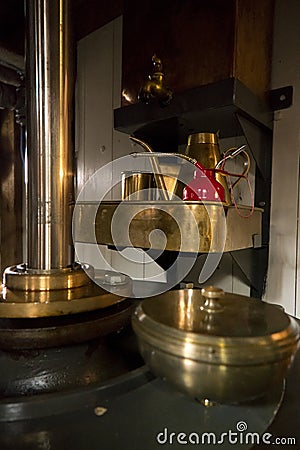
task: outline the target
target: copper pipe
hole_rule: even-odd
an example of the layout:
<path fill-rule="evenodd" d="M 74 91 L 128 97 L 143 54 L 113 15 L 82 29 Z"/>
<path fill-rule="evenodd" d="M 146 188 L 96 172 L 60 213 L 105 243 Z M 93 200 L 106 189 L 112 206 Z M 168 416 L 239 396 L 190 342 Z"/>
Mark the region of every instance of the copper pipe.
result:
<path fill-rule="evenodd" d="M 73 251 L 71 235 L 71 218 L 73 199 L 73 167 L 72 118 L 74 85 L 73 78 L 73 42 L 71 30 L 70 0 L 26 0 L 27 35 L 26 64 L 27 79 L 26 83 L 28 128 L 27 133 L 28 167 L 28 269 L 48 270 L 64 268 L 73 262 Z"/>

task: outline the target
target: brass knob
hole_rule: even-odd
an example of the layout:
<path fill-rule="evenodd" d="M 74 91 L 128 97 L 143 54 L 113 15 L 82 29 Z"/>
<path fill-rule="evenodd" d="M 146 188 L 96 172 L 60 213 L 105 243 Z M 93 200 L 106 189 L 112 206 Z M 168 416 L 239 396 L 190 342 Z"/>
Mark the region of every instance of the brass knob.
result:
<path fill-rule="evenodd" d="M 223 308 L 220 304 L 218 300 L 219 299 L 223 296 L 224 296 L 224 291 L 220 288 L 212 286 L 208 286 L 206 287 L 201 289 L 201 293 L 205 298 L 205 302 L 201 309 L 206 311 L 207 312 L 219 312 L 223 310 Z"/>

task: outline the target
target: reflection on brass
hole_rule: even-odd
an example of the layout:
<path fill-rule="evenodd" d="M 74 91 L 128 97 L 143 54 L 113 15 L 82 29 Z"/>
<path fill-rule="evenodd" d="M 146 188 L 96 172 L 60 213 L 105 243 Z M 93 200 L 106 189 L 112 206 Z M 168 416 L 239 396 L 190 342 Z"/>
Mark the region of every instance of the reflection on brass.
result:
<path fill-rule="evenodd" d="M 218 142 L 218 138 L 217 134 L 211 133 L 196 133 L 188 136 L 188 144 L 185 153 L 189 156 L 195 159 L 199 162 L 206 168 L 211 169 L 215 168 L 217 164 L 221 159 L 219 147 Z M 217 181 L 224 187 L 225 193 L 225 200 L 228 205 L 232 203 L 230 194 L 226 179 L 223 175 L 217 173 L 216 176 Z"/>
<path fill-rule="evenodd" d="M 155 188 L 154 175 L 150 172 L 145 172 L 134 171 L 130 172 L 122 172 L 122 201 L 127 199 L 132 200 L 155 200 Z"/>
<path fill-rule="evenodd" d="M 202 295 L 201 290 L 187 289 L 172 291 L 144 300 L 137 308 L 132 319 L 133 328 L 138 337 L 140 351 L 145 361 L 155 375 L 162 377 L 179 389 L 195 398 L 212 400 L 221 403 L 229 403 L 249 400 L 264 395 L 273 387 L 282 383 L 298 347 L 299 339 L 299 326 L 295 320 L 276 307 L 259 300 L 238 295 L 219 292 L 210 287 L 205 291 L 206 298 Z M 220 309 L 212 308 L 210 313 L 205 305 L 208 299 L 219 303 Z M 208 292 L 213 290 L 212 296 Z M 215 294 L 221 295 L 218 299 Z"/>
<path fill-rule="evenodd" d="M 172 99 L 173 93 L 169 88 L 165 86 L 164 78 L 164 74 L 162 71 L 162 61 L 155 55 L 153 55 L 152 60 L 154 68 L 152 74 L 141 89 L 139 93 L 139 100 L 144 103 L 149 103 L 157 99 L 161 106 L 165 106 L 169 104 Z"/>
<path fill-rule="evenodd" d="M 218 135 L 214 133 L 203 132 L 197 133 L 188 136 L 188 145 L 192 147 L 193 145 L 205 143 L 206 144 L 218 145 Z"/>
<path fill-rule="evenodd" d="M 98 244 L 115 245 L 127 247 L 152 248 L 160 250 L 167 250 L 187 252 L 221 252 L 223 248 L 223 239 L 224 231 L 226 232 L 224 252 L 253 247 L 253 235 L 261 235 L 261 229 L 262 209 L 255 208 L 253 215 L 246 220 L 240 217 L 233 206 L 223 206 L 218 203 L 186 202 L 178 201 L 164 202 L 129 202 L 107 201 L 109 202 L 93 203 L 78 203 L 75 212 L 75 242 L 92 243 L 95 234 Z M 198 227 L 199 235 L 199 246 L 195 247 L 196 244 L 189 233 L 191 225 L 191 212 Z M 152 240 L 150 247 L 149 234 L 156 229 L 162 230 L 166 236 L 166 243 Z M 113 221 L 115 242 L 112 237 L 111 226 L 113 217 L 118 207 L 122 217 L 122 221 Z M 239 207 L 244 215 L 250 211 L 251 207 Z M 225 214 L 226 231 L 223 228 L 222 221 L 224 208 Z M 130 222 L 130 240 L 127 239 L 127 226 Z M 182 237 L 178 225 L 174 217 L 177 217 L 183 232 Z"/>
<path fill-rule="evenodd" d="M 72 24 L 70 18 L 71 0 L 51 0 L 51 2 L 42 2 L 34 0 L 26 2 L 27 35 L 26 40 L 26 67 L 27 113 L 28 122 L 27 133 L 28 161 L 28 227 L 27 231 L 28 251 L 28 266 L 33 269 L 47 270 L 66 267 L 73 262 L 71 228 L 74 180 L 73 145 L 72 127 L 73 123 L 74 67 L 74 47 L 72 29 Z"/>
<path fill-rule="evenodd" d="M 122 200 L 147 201 L 145 200 L 153 201 L 157 200 L 157 197 L 163 192 L 162 189 L 157 186 L 157 181 L 154 174 L 149 172 L 143 172 L 133 171 L 131 172 L 122 173 L 122 195 L 121 193 Z M 164 190 L 171 198 L 175 195 L 180 198 L 182 193 L 180 190 L 181 184 L 183 189 L 183 184 L 178 180 L 176 176 L 160 175 L 160 176 L 164 181 Z"/>
<path fill-rule="evenodd" d="M 207 287 L 202 289 L 201 292 L 202 296 L 205 298 L 205 302 L 202 308 L 203 311 L 205 311 L 210 314 L 213 313 L 220 312 L 224 309 L 223 308 L 218 300 L 224 295 L 224 291 L 221 289 L 213 286 L 209 286 Z"/>
<path fill-rule="evenodd" d="M 9 267 L 4 271 L 3 279 L 3 283 L 7 288 L 12 289 L 34 291 L 45 291 L 61 289 L 71 289 L 83 286 L 90 283 L 90 279 L 86 272 L 93 273 L 93 268 L 86 265 L 84 270 L 79 264 L 75 264 L 71 267 L 62 269 L 54 269 L 47 271 L 40 271 L 26 268 L 26 267 L 23 263 L 22 265 Z"/>
<path fill-rule="evenodd" d="M 10 289 L 4 286 L 1 293 L 0 300 L 0 317 L 5 318 L 31 318 L 38 317 L 57 316 L 95 310 L 109 307 L 123 301 L 132 294 L 132 286 L 130 278 L 126 277 L 126 282 L 120 283 L 111 283 L 106 291 L 108 280 L 106 275 L 110 272 L 103 271 L 102 275 L 96 278 L 103 284 L 103 288 L 91 282 L 80 287 L 75 287 L 67 289 L 57 289 L 36 291 L 32 290 Z"/>
<path fill-rule="evenodd" d="M 130 139 L 134 142 L 139 144 L 149 153 L 134 153 L 134 157 L 149 157 L 152 166 L 156 187 L 161 190 L 158 194 L 162 196 L 162 200 L 172 200 L 174 195 L 182 199 L 184 185 L 178 178 L 180 171 L 180 166 L 177 164 L 170 165 L 169 163 L 164 163 L 164 157 L 170 156 L 173 157 L 175 156 L 187 160 L 193 164 L 198 162 L 188 156 L 177 153 L 158 152 L 154 152 L 151 146 L 140 139 L 130 136 Z M 158 159 L 159 157 L 161 160 L 159 163 Z M 168 176 L 164 174 L 168 172 Z"/>

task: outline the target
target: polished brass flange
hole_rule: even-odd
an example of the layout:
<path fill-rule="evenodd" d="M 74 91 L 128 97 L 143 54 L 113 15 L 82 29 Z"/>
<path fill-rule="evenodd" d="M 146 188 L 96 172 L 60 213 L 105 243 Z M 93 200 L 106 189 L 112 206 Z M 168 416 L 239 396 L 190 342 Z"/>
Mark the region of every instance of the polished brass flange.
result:
<path fill-rule="evenodd" d="M 93 275 L 93 267 L 77 264 L 67 268 L 48 271 L 40 271 L 32 269 L 27 269 L 24 264 L 10 267 L 5 270 L 3 278 L 2 292 L 0 298 L 0 318 L 29 318 L 46 317 L 73 314 L 105 308 L 118 303 L 131 296 L 132 292 L 131 279 L 123 274 L 118 274 L 108 271 L 98 271 L 96 279 L 98 284 L 93 283 L 89 275 Z"/>
<path fill-rule="evenodd" d="M 72 266 L 60 269 L 44 270 L 28 269 L 26 264 L 22 264 L 9 267 L 5 269 L 3 277 L 3 284 L 8 288 L 13 290 L 38 291 L 45 291 L 77 288 L 89 284 L 91 280 L 89 276 L 93 276 L 93 267 L 86 265 L 84 267 L 77 263 L 72 265 Z"/>

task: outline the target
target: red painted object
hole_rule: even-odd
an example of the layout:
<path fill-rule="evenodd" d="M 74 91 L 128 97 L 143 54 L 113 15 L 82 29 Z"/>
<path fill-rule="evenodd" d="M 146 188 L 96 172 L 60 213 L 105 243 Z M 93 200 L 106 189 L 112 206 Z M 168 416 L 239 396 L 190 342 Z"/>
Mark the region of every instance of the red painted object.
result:
<path fill-rule="evenodd" d="M 196 169 L 194 173 L 194 179 L 184 188 L 183 193 L 183 200 L 188 201 L 204 201 L 225 202 L 225 192 L 223 186 L 217 181 L 215 177 L 215 173 L 214 169 L 205 169 L 198 161 L 195 165 Z"/>

